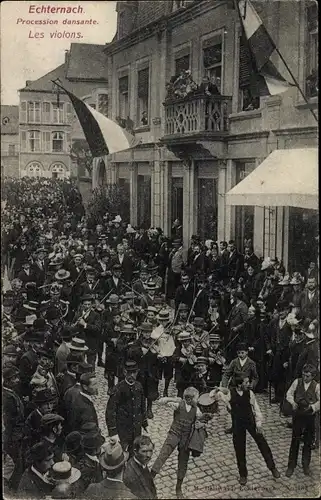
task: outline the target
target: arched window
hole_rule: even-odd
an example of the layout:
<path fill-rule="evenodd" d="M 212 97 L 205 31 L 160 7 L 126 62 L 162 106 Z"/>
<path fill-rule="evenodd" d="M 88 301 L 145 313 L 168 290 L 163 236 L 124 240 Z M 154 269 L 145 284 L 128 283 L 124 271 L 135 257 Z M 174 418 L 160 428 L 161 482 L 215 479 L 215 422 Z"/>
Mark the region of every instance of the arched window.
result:
<path fill-rule="evenodd" d="M 62 163 L 54 163 L 50 168 L 52 174 L 52 178 L 59 178 L 61 179 L 67 177 L 67 170 L 64 164 Z"/>
<path fill-rule="evenodd" d="M 41 177 L 43 174 L 43 169 L 42 165 L 38 162 L 31 162 L 27 167 L 27 176 L 30 177 Z"/>
<path fill-rule="evenodd" d="M 62 132 L 58 132 L 58 131 L 52 133 L 52 151 L 55 152 L 63 152 L 64 148 L 64 133 Z"/>

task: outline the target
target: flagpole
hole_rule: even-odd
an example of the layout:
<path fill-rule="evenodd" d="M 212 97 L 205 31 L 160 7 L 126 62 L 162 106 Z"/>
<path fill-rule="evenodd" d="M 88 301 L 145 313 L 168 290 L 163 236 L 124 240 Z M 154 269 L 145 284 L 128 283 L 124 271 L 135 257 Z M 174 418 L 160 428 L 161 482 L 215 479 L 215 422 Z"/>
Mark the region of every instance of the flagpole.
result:
<path fill-rule="evenodd" d="M 299 91 L 303 98 L 307 105 L 309 102 L 307 98 L 303 92 L 297 80 L 294 76 L 288 65 L 283 56 L 277 47 L 274 48 L 281 59 L 290 75 Z M 314 109 L 309 108 L 311 112 L 317 123 L 318 123 L 318 119 L 316 115 L 313 110 Z"/>
<path fill-rule="evenodd" d="M 309 102 L 307 98 L 301 88 L 298 81 L 297 81 L 288 65 L 283 56 L 272 39 L 270 35 L 267 30 L 265 30 L 272 43 L 275 48 L 274 50 L 275 50 L 281 59 L 287 70 L 292 78 L 295 85 L 304 99 L 305 103 L 309 105 Z M 239 7 L 238 0 L 234 0 L 234 7 L 237 11 L 239 20 L 243 31 L 244 33 L 244 27 L 243 25 L 241 13 Z M 318 119 L 316 115 L 313 110 L 309 106 L 309 109 L 317 123 L 318 123 Z M 245 0 L 244 14 L 246 13 L 247 1 L 248 0 Z"/>

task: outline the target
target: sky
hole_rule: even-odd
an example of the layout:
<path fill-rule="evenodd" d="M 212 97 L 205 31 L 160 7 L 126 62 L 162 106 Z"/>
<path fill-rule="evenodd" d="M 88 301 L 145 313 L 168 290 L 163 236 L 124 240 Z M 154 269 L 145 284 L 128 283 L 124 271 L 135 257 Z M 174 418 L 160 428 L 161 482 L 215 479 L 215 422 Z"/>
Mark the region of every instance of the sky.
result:
<path fill-rule="evenodd" d="M 116 1 L 56 1 L 48 2 L 15 0 L 17 1 L 3 1 L 1 5 L 1 104 L 15 105 L 19 103 L 19 95 L 17 91 L 25 86 L 26 80 L 35 80 L 64 63 L 65 50 L 70 48 L 70 44 L 76 42 L 84 43 L 103 44 L 111 41 L 116 32 L 117 19 L 116 8 Z M 47 10 L 48 6 L 53 9 L 62 8 L 70 8 L 79 9 L 80 13 L 50 13 L 36 12 L 36 8 Z M 63 24 L 64 20 L 94 20 L 99 24 L 83 25 L 69 25 Z M 37 20 L 58 20 L 59 25 L 45 24 L 29 24 Z M 82 39 L 67 38 L 71 32 L 81 33 Z M 51 38 L 50 34 L 61 32 L 64 38 Z"/>

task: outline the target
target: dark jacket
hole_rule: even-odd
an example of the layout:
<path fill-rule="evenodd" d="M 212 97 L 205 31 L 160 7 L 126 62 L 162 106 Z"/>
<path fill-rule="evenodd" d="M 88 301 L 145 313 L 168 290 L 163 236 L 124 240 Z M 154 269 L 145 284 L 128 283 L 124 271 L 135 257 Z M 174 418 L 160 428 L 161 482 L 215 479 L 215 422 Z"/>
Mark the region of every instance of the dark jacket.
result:
<path fill-rule="evenodd" d="M 67 423 L 69 428 L 73 431 L 80 431 L 82 425 L 88 422 L 95 422 L 98 427 L 98 419 L 96 410 L 92 401 L 87 397 L 79 390 L 79 393 L 75 393 L 74 397 L 70 399 L 64 400 L 65 404 Z"/>
<path fill-rule="evenodd" d="M 302 377 L 302 370 L 304 365 L 307 364 L 311 365 L 318 369 L 320 355 L 319 354 L 319 347 L 318 342 L 315 338 L 311 340 L 308 340 L 305 344 L 304 348 L 300 354 L 299 354 L 295 369 L 295 373 L 294 375 L 296 379 Z"/>
<path fill-rule="evenodd" d="M 232 385 L 233 387 L 235 375 L 236 376 L 240 375 L 244 377 L 249 377 L 251 384 L 254 389 L 258 380 L 258 376 L 255 362 L 252 359 L 248 358 L 242 367 L 238 358 L 233 359 L 223 375 L 222 382 L 222 387 L 227 387 L 227 386 L 230 379 L 230 385 Z"/>
<path fill-rule="evenodd" d="M 79 481 L 79 491 L 85 491 L 91 484 L 100 483 L 103 479 L 102 470 L 101 465 L 97 462 L 91 459 L 88 455 L 84 454 L 84 455 L 77 463 L 77 467 L 81 472 L 81 477 Z"/>
<path fill-rule="evenodd" d="M 307 289 L 303 291 L 301 299 L 301 308 L 302 312 L 305 316 L 310 318 L 312 320 L 318 318 L 319 310 L 319 294 L 318 290 L 316 290 L 312 299 L 311 301 L 309 298 L 309 292 Z"/>
<path fill-rule="evenodd" d="M 106 412 L 106 422 L 109 434 L 111 436 L 118 434 L 121 443 L 132 443 L 135 437 L 141 436 L 142 427 L 147 428 L 148 423 L 147 421 L 145 399 L 142 385 L 136 381 L 133 385 L 129 385 L 126 380 L 122 380 L 115 387 L 107 403 Z"/>
<path fill-rule="evenodd" d="M 96 312 L 92 310 L 91 311 L 86 319 L 85 318 L 86 328 L 81 325 L 77 325 L 78 333 L 79 331 L 79 336 L 85 340 L 88 347 L 90 351 L 97 351 L 101 337 L 101 326 L 100 315 Z M 81 312 L 80 317 L 83 316 Z"/>
<path fill-rule="evenodd" d="M 150 471 L 147 466 L 145 469 L 132 457 L 127 463 L 125 469 L 123 479 L 124 483 L 135 496 L 140 499 L 149 499 L 149 500 L 157 498 L 156 488 Z"/>
<path fill-rule="evenodd" d="M 25 420 L 24 415 L 24 406 L 18 394 L 14 391 L 3 386 L 3 390 L 2 394 L 3 398 L 2 403 L 3 407 L 2 410 L 3 414 L 4 434 L 4 445 L 7 446 L 15 445 L 19 445 L 19 441 L 21 441 L 24 433 L 24 424 Z"/>
<path fill-rule="evenodd" d="M 103 500 L 107 499 L 114 500 L 122 500 L 138 498 L 132 494 L 130 490 L 126 487 L 124 483 L 117 481 L 111 481 L 107 478 L 99 483 L 90 484 L 86 491 L 86 497 L 91 499 L 95 498 L 96 499 Z"/>
<path fill-rule="evenodd" d="M 248 316 L 248 308 L 246 304 L 242 301 L 238 304 L 234 304 L 228 316 L 228 326 L 230 333 L 230 340 L 243 328 L 247 320 Z M 232 327 L 236 329 L 233 334 Z"/>
<path fill-rule="evenodd" d="M 229 256 L 228 265 L 227 263 L 228 269 L 228 277 L 233 278 L 237 281 L 240 276 L 240 275 L 243 270 L 243 255 L 241 254 L 236 250 Z"/>
<path fill-rule="evenodd" d="M 194 296 L 194 291 L 196 295 L 196 286 L 194 290 L 194 284 L 191 280 L 188 285 L 186 291 L 183 285 L 181 285 L 177 288 L 175 296 L 175 308 L 176 312 L 180 303 L 182 303 L 186 304 L 190 307 L 192 307 Z"/>
<path fill-rule="evenodd" d="M 50 484 L 44 481 L 36 474 L 29 467 L 24 473 L 20 481 L 18 489 L 18 498 L 45 498 L 45 496 L 49 496 L 54 487 L 54 484 Z"/>
<path fill-rule="evenodd" d="M 122 275 L 124 280 L 129 283 L 132 279 L 134 269 L 134 265 L 133 261 L 129 256 L 125 254 L 123 260 L 121 264 L 120 263 L 118 256 L 113 259 L 112 264 L 120 264 L 122 269 Z"/>

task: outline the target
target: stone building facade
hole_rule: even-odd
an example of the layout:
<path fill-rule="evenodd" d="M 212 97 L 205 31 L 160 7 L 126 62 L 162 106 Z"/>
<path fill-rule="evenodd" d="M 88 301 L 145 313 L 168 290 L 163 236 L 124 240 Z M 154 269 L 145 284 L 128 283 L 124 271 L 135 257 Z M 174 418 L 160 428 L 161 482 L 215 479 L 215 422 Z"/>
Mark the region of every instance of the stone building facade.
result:
<path fill-rule="evenodd" d="M 1 108 L 1 176 L 19 177 L 19 107 L 12 105 L 2 105 Z"/>
<path fill-rule="evenodd" d="M 131 117 L 136 135 L 142 137 L 142 144 L 134 149 L 94 160 L 93 187 L 102 182 L 119 182 L 127 188 L 130 199 L 130 222 L 135 225 L 143 223 L 161 227 L 169 235 L 174 219 L 179 218 L 183 224 L 184 243 L 188 245 L 191 235 L 196 233 L 219 241 L 235 239 L 239 248 L 243 247 L 245 239 L 252 239 L 256 254 L 281 258 L 286 264 L 301 247 L 289 223 L 292 216 L 315 223 L 315 215 L 289 208 L 253 207 L 230 207 L 225 202 L 225 193 L 252 171 L 275 149 L 317 147 L 317 126 L 309 108 L 317 112 L 318 97 L 316 85 L 310 85 L 312 76 L 317 69 L 318 40 L 317 5 L 309 0 L 282 2 L 253 2 L 266 27 L 309 99 L 308 105 L 304 102 L 296 87 L 278 96 L 260 97 L 251 92 L 241 36 L 240 22 L 231 0 L 117 2 L 118 24 L 116 37 L 105 49 L 108 59 L 108 90 L 110 97 L 110 115 L 111 119 Z M 215 80 L 221 96 L 205 99 L 201 97 L 164 105 L 167 82 L 183 69 L 190 69 L 193 80 L 199 84 L 206 75 Z M 284 78 L 290 78 L 279 57 L 272 60 Z"/>

